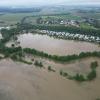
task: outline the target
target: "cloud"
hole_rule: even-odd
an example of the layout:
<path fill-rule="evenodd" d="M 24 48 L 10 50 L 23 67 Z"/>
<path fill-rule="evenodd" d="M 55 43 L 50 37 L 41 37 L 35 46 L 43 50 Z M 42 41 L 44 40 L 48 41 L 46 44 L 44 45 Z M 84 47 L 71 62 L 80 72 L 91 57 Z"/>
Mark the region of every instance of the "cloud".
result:
<path fill-rule="evenodd" d="M 60 4 L 60 3 L 64 4 L 68 4 L 69 2 L 69 4 L 73 3 L 71 4 L 76 3 L 88 3 L 86 2 L 91 3 L 100 3 L 100 0 L 2 0 L 1 2 L 0 0 L 0 5 L 37 5 L 50 4 Z"/>

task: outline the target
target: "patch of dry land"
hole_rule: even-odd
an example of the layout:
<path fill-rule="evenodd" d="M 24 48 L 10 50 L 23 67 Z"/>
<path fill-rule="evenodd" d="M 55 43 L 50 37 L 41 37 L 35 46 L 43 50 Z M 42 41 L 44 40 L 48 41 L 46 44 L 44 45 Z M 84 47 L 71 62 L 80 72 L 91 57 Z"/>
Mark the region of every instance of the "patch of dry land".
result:
<path fill-rule="evenodd" d="M 44 68 L 37 68 L 33 63 L 32 65 L 28 65 L 23 63 L 17 62 L 13 62 L 12 60 L 8 59 L 4 59 L 0 61 L 0 100 L 95 100 L 100 97 L 100 59 L 96 58 L 89 58 L 85 59 L 77 60 L 73 62 L 63 64 L 59 63 L 58 63 L 44 59 L 32 57 L 36 60 L 42 61 Z M 85 74 L 90 71 L 89 64 L 93 61 L 98 61 L 99 67 L 95 70 L 97 70 L 97 76 L 95 80 L 88 82 L 84 82 L 80 83 L 72 80 L 67 79 L 64 77 L 60 76 L 59 71 L 59 70 L 63 69 L 62 70 L 66 71 L 71 74 L 72 73 L 80 72 Z M 52 68 L 56 70 L 56 72 L 50 72 L 46 69 L 49 65 L 53 67 Z M 32 58 L 28 56 L 28 60 Z M 34 61 L 32 62 L 34 63 Z"/>

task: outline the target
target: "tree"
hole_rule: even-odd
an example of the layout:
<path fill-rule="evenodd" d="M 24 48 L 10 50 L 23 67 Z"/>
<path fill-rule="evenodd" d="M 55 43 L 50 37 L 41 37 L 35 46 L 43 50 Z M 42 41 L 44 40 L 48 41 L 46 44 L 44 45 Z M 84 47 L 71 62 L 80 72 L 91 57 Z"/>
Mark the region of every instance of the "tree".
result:
<path fill-rule="evenodd" d="M 15 47 L 15 45 L 13 44 L 10 46 Z"/>
<path fill-rule="evenodd" d="M 96 70 L 93 69 L 87 76 L 87 79 L 91 81 L 92 80 L 96 78 Z"/>
<path fill-rule="evenodd" d="M 77 73 L 73 78 L 77 81 L 85 81 L 85 79 L 83 75 Z"/>
<path fill-rule="evenodd" d="M 38 17 L 36 21 L 37 23 L 38 24 L 42 24 L 42 18 L 40 17 L 39 18 Z"/>
<path fill-rule="evenodd" d="M 91 65 L 91 69 L 96 69 L 98 65 L 98 62 L 96 61 L 94 62 L 92 62 Z"/>
<path fill-rule="evenodd" d="M 34 64 L 36 66 L 42 68 L 43 66 L 42 62 L 40 62 L 36 60 Z"/>
<path fill-rule="evenodd" d="M 48 66 L 48 71 L 56 72 L 55 71 L 55 70 L 50 67 L 52 66 Z"/>

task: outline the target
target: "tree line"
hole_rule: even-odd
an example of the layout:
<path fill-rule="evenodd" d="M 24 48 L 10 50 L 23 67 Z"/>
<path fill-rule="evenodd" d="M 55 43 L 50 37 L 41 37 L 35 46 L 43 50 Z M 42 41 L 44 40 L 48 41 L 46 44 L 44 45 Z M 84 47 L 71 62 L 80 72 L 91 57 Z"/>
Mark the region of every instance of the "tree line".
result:
<path fill-rule="evenodd" d="M 66 62 L 70 61 L 84 58 L 89 57 L 100 57 L 100 52 L 95 52 L 97 51 L 93 52 L 82 52 L 79 54 L 78 55 L 76 54 L 64 56 L 52 55 L 48 54 L 44 52 L 39 51 L 34 49 L 26 48 L 25 48 L 22 50 L 26 53 L 38 56 L 50 59 L 56 61 L 62 62 Z"/>
<path fill-rule="evenodd" d="M 94 80 L 97 76 L 96 68 L 98 67 L 98 62 L 96 61 L 92 62 L 91 62 L 90 66 L 91 70 L 85 77 L 83 74 L 76 73 L 76 75 L 72 76 L 68 74 L 68 73 L 61 70 L 60 71 L 60 75 L 67 78 L 71 80 L 74 80 L 79 82 L 83 82 L 90 81 Z"/>
<path fill-rule="evenodd" d="M 38 25 L 26 24 L 18 24 L 22 30 L 26 30 L 35 29 L 46 30 L 60 32 L 67 32 L 75 34 L 80 34 L 92 36 L 90 35 L 95 36 L 96 36 L 100 37 L 100 29 L 95 29 L 91 28 L 93 29 L 85 28 L 81 27 L 69 26 L 57 25 L 59 26 L 55 25 L 57 26 L 51 25 L 42 25 L 36 24 Z"/>

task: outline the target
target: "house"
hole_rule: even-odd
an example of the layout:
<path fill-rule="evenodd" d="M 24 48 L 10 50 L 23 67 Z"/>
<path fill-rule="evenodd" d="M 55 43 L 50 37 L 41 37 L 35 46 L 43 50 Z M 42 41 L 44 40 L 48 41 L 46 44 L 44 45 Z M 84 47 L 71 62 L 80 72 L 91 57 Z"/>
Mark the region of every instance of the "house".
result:
<path fill-rule="evenodd" d="M 6 26 L 8 27 L 0 27 L 0 30 L 4 29 L 8 29 L 9 31 L 10 27 L 11 26 Z"/>
<path fill-rule="evenodd" d="M 0 35 L 0 39 L 2 39 L 3 38 L 1 33 Z"/>

